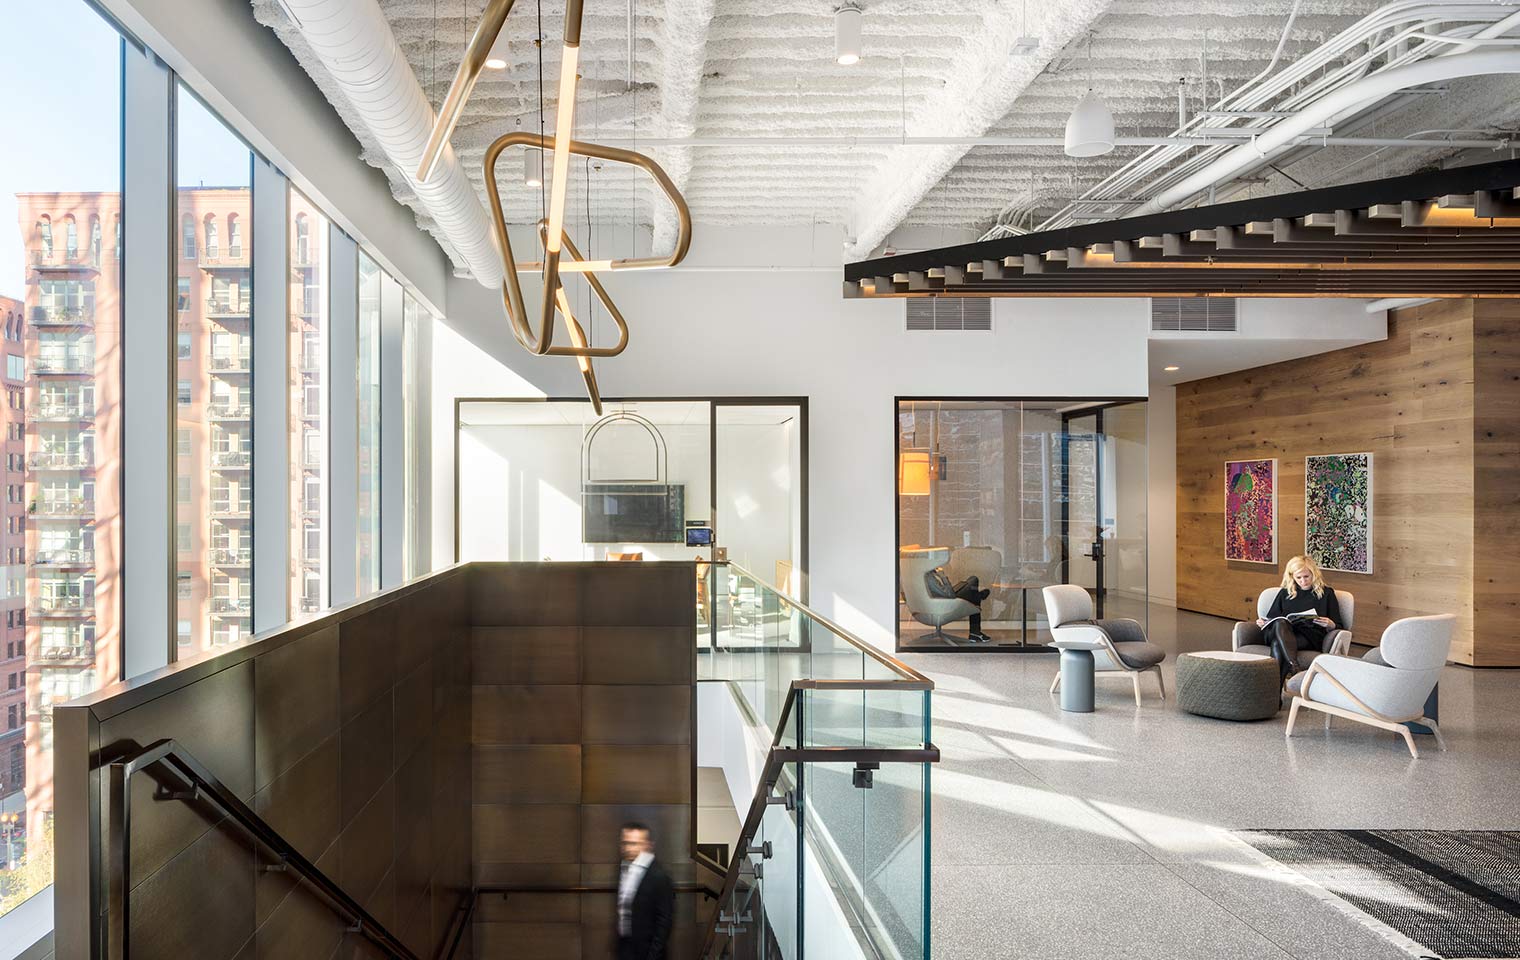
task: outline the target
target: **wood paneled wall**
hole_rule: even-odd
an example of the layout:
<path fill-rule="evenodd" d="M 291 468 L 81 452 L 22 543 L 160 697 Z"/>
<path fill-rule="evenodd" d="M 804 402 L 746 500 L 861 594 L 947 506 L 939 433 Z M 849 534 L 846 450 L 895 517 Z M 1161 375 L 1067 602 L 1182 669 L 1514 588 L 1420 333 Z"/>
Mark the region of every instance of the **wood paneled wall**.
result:
<path fill-rule="evenodd" d="M 1370 451 L 1374 454 L 1373 574 L 1329 573 L 1332 584 L 1356 595 L 1356 642 L 1374 645 L 1389 622 L 1405 616 L 1450 612 L 1459 618 L 1452 659 L 1475 666 L 1520 664 L 1516 626 L 1520 623 L 1516 469 L 1520 438 L 1520 356 L 1514 331 L 1517 307 L 1513 302 L 1445 300 L 1391 315 L 1388 340 L 1181 385 L 1177 389 L 1177 605 L 1182 608 L 1239 619 L 1252 615 L 1257 594 L 1280 579 L 1282 564 L 1304 549 L 1304 457 L 1315 454 Z M 1278 535 L 1276 565 L 1229 562 L 1223 556 L 1224 461 L 1268 457 L 1278 458 Z"/>
<path fill-rule="evenodd" d="M 635 820 L 651 825 L 660 861 L 677 882 L 693 878 L 696 576 L 694 563 L 472 563 L 474 800 L 475 874 L 479 886 L 534 884 L 606 884 L 618 880 L 620 823 Z M 476 956 L 610 957 L 615 953 L 613 895 L 539 894 L 481 898 L 474 932 Z M 693 955 L 697 921 L 691 896 L 679 897 L 671 956 Z"/>
<path fill-rule="evenodd" d="M 1520 665 L 1520 300 L 1482 300 L 1474 303 L 1475 376 L 1474 519 L 1474 632 L 1477 639 L 1475 661 L 1481 665 Z"/>

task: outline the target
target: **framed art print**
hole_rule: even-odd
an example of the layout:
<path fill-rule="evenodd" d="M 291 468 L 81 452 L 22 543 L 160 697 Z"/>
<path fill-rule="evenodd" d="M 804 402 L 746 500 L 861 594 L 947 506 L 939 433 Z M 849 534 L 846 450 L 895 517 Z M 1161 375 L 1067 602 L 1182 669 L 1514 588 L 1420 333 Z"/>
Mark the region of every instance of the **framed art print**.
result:
<path fill-rule="evenodd" d="M 1276 564 L 1276 459 L 1226 461 L 1225 522 L 1226 560 Z"/>
<path fill-rule="evenodd" d="M 1368 574 L 1372 573 L 1373 456 L 1370 452 L 1313 456 L 1306 457 L 1305 486 L 1305 553 L 1327 570 Z"/>

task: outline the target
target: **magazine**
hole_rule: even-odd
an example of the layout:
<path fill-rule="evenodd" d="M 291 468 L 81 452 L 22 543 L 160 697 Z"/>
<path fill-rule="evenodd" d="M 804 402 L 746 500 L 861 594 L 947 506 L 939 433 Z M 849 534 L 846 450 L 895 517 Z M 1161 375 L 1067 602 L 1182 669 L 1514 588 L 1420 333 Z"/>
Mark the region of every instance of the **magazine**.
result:
<path fill-rule="evenodd" d="M 1320 615 L 1312 609 L 1307 611 L 1301 611 L 1291 612 L 1285 615 L 1271 618 L 1260 628 L 1264 630 L 1280 619 L 1290 623 L 1301 620 L 1311 620 L 1316 618 Z"/>

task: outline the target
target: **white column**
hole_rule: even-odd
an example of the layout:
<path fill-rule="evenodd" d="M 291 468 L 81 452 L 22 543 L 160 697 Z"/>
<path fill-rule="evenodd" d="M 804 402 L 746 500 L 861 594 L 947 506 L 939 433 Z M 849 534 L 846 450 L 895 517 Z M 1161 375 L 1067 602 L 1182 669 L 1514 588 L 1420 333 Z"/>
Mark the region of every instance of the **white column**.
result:
<path fill-rule="evenodd" d="M 290 502 L 289 332 L 288 327 L 289 265 L 287 255 L 288 217 L 288 191 L 285 177 L 265 159 L 255 154 L 253 190 L 253 250 L 254 254 L 252 338 L 253 382 L 253 630 L 260 632 L 280 626 L 289 620 L 291 511 Z"/>
<path fill-rule="evenodd" d="M 122 386 L 120 449 L 122 464 L 122 550 L 120 576 L 123 593 L 122 676 L 133 677 L 169 663 L 174 643 L 174 424 L 173 263 L 172 258 L 173 160 L 170 121 L 174 99 L 173 79 L 167 68 L 151 54 L 124 43 L 123 259 Z M 102 685 L 116 678 L 101 677 Z"/>
<path fill-rule="evenodd" d="M 401 284 L 386 274 L 381 285 L 380 373 L 380 492 L 378 502 L 381 520 L 380 543 L 380 585 L 382 589 L 397 585 L 403 580 L 403 553 L 406 519 L 405 478 L 405 428 L 402 386 L 405 369 L 403 361 L 403 300 Z"/>
<path fill-rule="evenodd" d="M 328 438 L 329 446 L 328 468 L 329 528 L 328 571 L 331 605 L 336 608 L 357 599 L 358 389 L 358 251 L 355 241 L 336 227 L 330 227 L 330 237 Z"/>

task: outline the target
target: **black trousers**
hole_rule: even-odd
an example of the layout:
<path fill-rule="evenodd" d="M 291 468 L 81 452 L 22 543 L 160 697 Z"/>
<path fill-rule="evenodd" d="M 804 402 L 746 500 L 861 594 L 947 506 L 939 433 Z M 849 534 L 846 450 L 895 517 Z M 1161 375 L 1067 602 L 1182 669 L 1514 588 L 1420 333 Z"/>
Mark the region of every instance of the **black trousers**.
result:
<path fill-rule="evenodd" d="M 955 597 L 976 604 L 978 608 L 978 612 L 969 616 L 969 629 L 971 633 L 981 633 L 981 620 L 980 607 L 983 597 L 979 585 L 978 577 L 973 575 L 962 581 L 954 587 Z"/>
<path fill-rule="evenodd" d="M 1301 670 L 1296 657 L 1300 649 L 1321 649 L 1325 634 L 1324 629 L 1315 624 L 1296 625 L 1283 620 L 1277 620 L 1270 624 L 1265 633 L 1265 638 L 1270 649 L 1279 666 L 1280 678 L 1284 680 Z"/>

